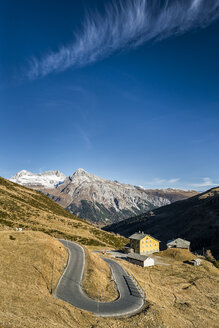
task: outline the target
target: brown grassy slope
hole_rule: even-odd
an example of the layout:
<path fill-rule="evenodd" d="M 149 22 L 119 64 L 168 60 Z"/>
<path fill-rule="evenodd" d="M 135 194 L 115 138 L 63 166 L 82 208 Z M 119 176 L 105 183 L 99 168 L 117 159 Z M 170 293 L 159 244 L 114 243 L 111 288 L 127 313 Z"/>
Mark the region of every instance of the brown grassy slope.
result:
<path fill-rule="evenodd" d="M 219 256 L 219 246 L 218 242 L 219 238 L 219 186 L 218 188 L 214 188 L 204 193 L 185 200 L 176 202 L 172 204 L 159 208 L 149 212 L 110 226 L 105 229 L 108 231 L 112 231 L 127 236 L 139 230 L 152 234 L 160 240 L 166 242 L 170 239 L 179 237 L 187 239 L 191 241 L 192 250 L 202 250 L 203 246 L 206 249 L 211 249 L 214 256 L 218 258 Z"/>
<path fill-rule="evenodd" d="M 151 311 L 153 309 L 154 313 L 159 314 L 160 318 L 160 327 L 168 327 L 187 328 L 191 327 L 204 328 L 209 327 L 214 328 L 218 327 L 218 323 L 219 297 L 218 293 L 219 271 L 210 263 L 206 261 L 202 261 L 202 265 L 197 267 L 192 266 L 183 262 L 194 258 L 193 254 L 186 250 L 169 249 L 159 253 L 170 265 L 157 266 L 146 268 L 142 268 L 126 262 L 122 262 L 126 269 L 136 277 L 145 290 L 147 299 L 150 304 Z M 143 315 L 140 316 L 143 321 Z"/>
<path fill-rule="evenodd" d="M 105 302 L 113 301 L 118 297 L 118 293 L 111 276 L 111 271 L 109 267 L 105 261 L 100 258 L 97 254 L 92 253 L 85 248 L 85 268 L 83 280 L 83 288 L 86 293 L 93 299 Z"/>
<path fill-rule="evenodd" d="M 81 243 L 90 247 L 111 247 L 118 248 L 124 245 L 126 242 L 125 238 L 116 236 L 105 232 L 86 222 L 78 218 L 51 200 L 43 194 L 34 190 L 22 186 L 8 181 L 0 177 L 0 229 L 19 227 L 30 230 L 34 230 L 41 231 L 60 238 L 64 238 Z"/>
<path fill-rule="evenodd" d="M 186 261 L 190 261 L 194 259 L 195 258 L 194 254 L 189 251 L 190 250 L 184 249 L 173 248 L 169 248 L 163 251 L 159 252 L 159 256 L 163 257 L 167 259 L 169 259 L 173 261 L 179 261 L 181 262 Z"/>
<path fill-rule="evenodd" d="M 209 263 L 204 263 L 203 267 L 193 267 L 176 261 L 169 266 L 161 266 L 149 268 L 141 268 L 123 261 L 121 263 L 134 274 L 146 290 L 147 298 L 149 302 L 149 308 L 141 313 L 130 318 L 100 318 L 81 310 L 53 297 L 49 291 L 51 287 L 53 259 L 54 258 L 54 288 L 66 262 L 67 256 L 62 245 L 56 240 L 39 232 L 2 232 L 0 234 L 0 252 L 1 256 L 0 267 L 0 328 L 7 328 L 124 328 L 136 327 L 143 328 L 196 328 L 217 327 L 218 294 L 217 290 L 218 270 Z M 10 235 L 17 239 L 11 241 Z"/>
<path fill-rule="evenodd" d="M 51 304 L 53 303 L 51 293 L 54 289 L 67 261 L 68 256 L 64 246 L 54 239 L 40 232 L 21 232 L 7 231 L 9 232 L 0 231 L 0 252 L 1 256 L 0 267 L 0 327 L 22 327 L 22 325 L 32 327 L 36 323 L 39 312 L 44 308 L 50 311 L 54 311 Z M 43 327 L 42 319 L 39 319 L 39 327 Z M 58 309 L 58 305 L 55 307 Z"/>

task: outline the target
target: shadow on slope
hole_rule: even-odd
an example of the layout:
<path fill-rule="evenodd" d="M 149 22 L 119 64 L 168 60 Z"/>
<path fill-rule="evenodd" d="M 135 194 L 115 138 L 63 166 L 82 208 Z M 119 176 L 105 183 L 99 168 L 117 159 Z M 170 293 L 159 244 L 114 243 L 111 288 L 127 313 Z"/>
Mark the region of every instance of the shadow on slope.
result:
<path fill-rule="evenodd" d="M 215 257 L 219 258 L 219 247 L 218 243 L 219 237 L 219 186 L 206 192 L 185 200 L 176 202 L 174 203 L 154 210 L 109 226 L 105 227 L 104 230 L 119 233 L 126 237 L 139 230 L 149 233 L 165 243 L 171 239 L 179 237 L 184 238 L 191 241 L 191 250 L 201 252 L 205 249 L 210 249 Z"/>

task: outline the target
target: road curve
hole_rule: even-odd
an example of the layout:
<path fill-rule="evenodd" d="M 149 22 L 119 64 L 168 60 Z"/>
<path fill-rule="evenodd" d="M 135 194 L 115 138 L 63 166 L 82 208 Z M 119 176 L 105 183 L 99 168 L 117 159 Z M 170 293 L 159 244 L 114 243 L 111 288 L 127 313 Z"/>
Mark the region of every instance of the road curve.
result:
<path fill-rule="evenodd" d="M 59 281 L 55 293 L 55 297 L 67 302 L 78 308 L 92 312 L 96 315 L 109 317 L 116 316 L 121 316 L 134 313 L 140 310 L 144 303 L 144 299 L 132 278 L 127 273 L 118 263 L 110 259 L 105 259 L 111 269 L 119 293 L 119 297 L 114 301 L 106 303 L 93 300 L 86 295 L 81 287 L 81 283 L 83 275 L 85 258 L 83 249 L 79 244 L 64 240 L 60 240 L 64 246 L 68 248 L 69 254 L 69 259 L 67 267 Z"/>

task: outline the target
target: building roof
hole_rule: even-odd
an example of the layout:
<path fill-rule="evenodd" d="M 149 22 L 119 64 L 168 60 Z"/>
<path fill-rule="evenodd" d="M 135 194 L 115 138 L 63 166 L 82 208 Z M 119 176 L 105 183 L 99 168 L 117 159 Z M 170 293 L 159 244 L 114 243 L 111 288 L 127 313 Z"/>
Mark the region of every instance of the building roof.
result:
<path fill-rule="evenodd" d="M 190 246 L 190 241 L 185 240 L 180 238 L 176 238 L 178 239 L 171 240 L 167 242 L 167 246 L 174 246 L 182 248 L 189 248 Z"/>
<path fill-rule="evenodd" d="M 144 238 L 146 235 L 147 234 L 141 233 L 136 233 L 132 234 L 129 238 L 130 239 L 140 240 Z"/>
<path fill-rule="evenodd" d="M 141 232 L 142 233 L 135 233 L 130 236 L 129 239 L 140 240 L 147 236 L 148 236 L 154 239 L 159 242 L 160 242 L 159 240 L 152 236 L 148 234 L 145 234 Z"/>
<path fill-rule="evenodd" d="M 148 257 L 149 256 L 142 255 L 135 253 L 129 253 L 127 256 L 127 258 L 133 259 L 141 261 L 145 261 Z"/>
<path fill-rule="evenodd" d="M 197 258 L 195 260 L 194 258 L 191 262 L 201 263 L 203 261 L 201 259 Z"/>

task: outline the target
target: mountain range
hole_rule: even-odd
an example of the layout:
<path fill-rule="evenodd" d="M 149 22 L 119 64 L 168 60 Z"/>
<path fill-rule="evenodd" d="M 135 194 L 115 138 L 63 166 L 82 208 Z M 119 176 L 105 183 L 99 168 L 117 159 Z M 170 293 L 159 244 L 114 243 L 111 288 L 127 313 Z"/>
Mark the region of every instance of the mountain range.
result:
<path fill-rule="evenodd" d="M 120 221 L 162 206 L 170 204 L 176 201 L 188 198 L 197 194 L 197 191 L 186 191 L 175 189 L 144 189 L 143 187 L 126 184 L 115 181 L 107 180 L 87 172 L 79 167 L 71 176 L 67 177 L 62 173 L 58 171 L 49 171 L 37 174 L 22 170 L 12 177 L 10 181 L 41 191 L 57 203 L 79 217 L 101 225 L 105 225 Z"/>
<path fill-rule="evenodd" d="M 182 201 L 178 201 L 169 205 L 162 207 L 156 209 L 140 215 L 106 227 L 103 229 L 111 232 L 118 233 L 126 237 L 127 237 L 137 231 L 144 231 L 154 236 L 165 243 L 169 240 L 180 237 L 191 241 L 191 248 L 202 253 L 204 249 L 210 249 L 215 257 L 219 259 L 219 246 L 218 242 L 219 238 L 219 187 L 208 190 L 203 193 Z"/>

